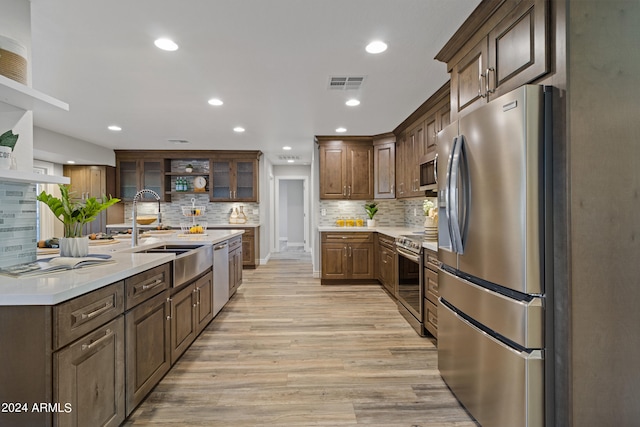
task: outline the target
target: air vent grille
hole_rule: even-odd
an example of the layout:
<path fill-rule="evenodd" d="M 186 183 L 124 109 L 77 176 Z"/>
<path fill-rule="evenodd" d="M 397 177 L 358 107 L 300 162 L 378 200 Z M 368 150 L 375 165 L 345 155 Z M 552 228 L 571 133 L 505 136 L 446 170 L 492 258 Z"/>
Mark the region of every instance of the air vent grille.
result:
<path fill-rule="evenodd" d="M 300 157 L 295 155 L 280 155 L 278 156 L 279 160 L 300 160 Z"/>
<path fill-rule="evenodd" d="M 189 141 L 184 139 L 169 139 L 168 142 L 175 144 L 189 144 Z"/>
<path fill-rule="evenodd" d="M 360 89 L 364 81 L 365 77 L 363 76 L 331 76 L 329 82 L 329 90 L 355 90 Z"/>

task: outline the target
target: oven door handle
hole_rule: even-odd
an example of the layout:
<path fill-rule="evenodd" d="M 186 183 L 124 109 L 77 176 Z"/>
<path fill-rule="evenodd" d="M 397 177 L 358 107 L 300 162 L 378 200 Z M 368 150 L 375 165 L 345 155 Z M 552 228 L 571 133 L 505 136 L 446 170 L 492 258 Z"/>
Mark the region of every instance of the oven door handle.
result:
<path fill-rule="evenodd" d="M 397 251 L 399 255 L 403 256 L 417 263 L 420 263 L 421 259 L 420 255 L 410 252 L 399 247 L 396 247 Z"/>

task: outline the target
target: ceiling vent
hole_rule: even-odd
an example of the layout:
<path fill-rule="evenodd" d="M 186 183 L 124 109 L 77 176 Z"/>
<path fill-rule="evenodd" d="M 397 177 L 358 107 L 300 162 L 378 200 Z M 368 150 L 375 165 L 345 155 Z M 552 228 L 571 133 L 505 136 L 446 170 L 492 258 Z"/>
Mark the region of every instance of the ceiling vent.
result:
<path fill-rule="evenodd" d="M 169 139 L 168 141 L 171 143 L 178 145 L 185 144 L 189 144 L 189 142 L 188 140 L 180 139 Z"/>
<path fill-rule="evenodd" d="M 286 161 L 287 160 L 300 160 L 300 157 L 295 155 L 279 155 L 278 158 L 280 160 Z"/>
<path fill-rule="evenodd" d="M 331 76 L 329 83 L 329 90 L 355 90 L 360 89 L 364 81 L 365 77 L 363 76 Z"/>

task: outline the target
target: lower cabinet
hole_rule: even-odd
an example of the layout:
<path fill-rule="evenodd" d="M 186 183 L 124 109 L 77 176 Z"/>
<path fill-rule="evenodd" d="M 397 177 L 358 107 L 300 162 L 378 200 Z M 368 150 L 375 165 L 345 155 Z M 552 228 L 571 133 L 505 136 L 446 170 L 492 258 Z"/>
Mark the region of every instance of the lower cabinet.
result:
<path fill-rule="evenodd" d="M 249 227 L 239 224 L 232 227 L 235 229 L 245 230 L 241 237 L 242 251 L 242 257 L 241 259 L 243 268 L 254 269 L 259 265 L 260 251 L 260 227 L 258 226 Z M 228 230 L 228 227 L 222 228 L 217 228 L 214 226 L 209 228 L 214 230 L 218 229 L 223 230 Z"/>
<path fill-rule="evenodd" d="M 375 281 L 376 277 L 375 271 L 374 238 L 374 234 L 370 232 L 321 232 L 321 246 L 322 268 L 321 281 L 325 284 L 331 283 L 332 280 L 348 280 Z"/>
<path fill-rule="evenodd" d="M 54 414 L 55 425 L 76 427 L 91 426 L 119 426 L 125 418 L 125 367 L 124 363 L 125 345 L 124 316 L 120 314 L 117 318 L 54 354 L 53 364 L 55 389 L 53 401 L 69 406 Z"/>
<path fill-rule="evenodd" d="M 431 335 L 437 338 L 438 320 L 438 300 L 439 296 L 438 283 L 438 270 L 439 262 L 437 257 L 437 253 L 426 248 L 423 253 L 423 284 L 424 288 L 423 291 L 424 299 L 423 322 L 426 329 Z"/>
<path fill-rule="evenodd" d="M 237 237 L 229 240 L 229 297 L 233 296 L 233 295 L 242 282 L 243 258 L 244 246 L 244 237 Z"/>
<path fill-rule="evenodd" d="M 138 305 L 125 314 L 126 358 L 126 411 L 127 417 L 168 371 L 171 365 L 170 348 L 171 331 L 170 322 L 170 300 L 169 290 L 165 291 Z"/>
<path fill-rule="evenodd" d="M 212 271 L 209 271 L 190 284 L 182 287 L 170 297 L 171 349 L 171 364 L 174 364 L 178 359 L 188 348 L 198 335 L 213 318 L 213 276 Z"/>
<path fill-rule="evenodd" d="M 397 297 L 397 256 L 395 248 L 395 239 L 391 237 L 382 234 L 378 234 L 377 261 L 378 280 L 392 296 Z"/>

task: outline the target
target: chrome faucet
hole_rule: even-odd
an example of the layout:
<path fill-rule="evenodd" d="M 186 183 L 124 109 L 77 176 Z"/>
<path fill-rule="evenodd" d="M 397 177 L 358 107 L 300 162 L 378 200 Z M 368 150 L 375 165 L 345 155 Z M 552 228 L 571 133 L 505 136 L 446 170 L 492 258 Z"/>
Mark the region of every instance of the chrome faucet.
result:
<path fill-rule="evenodd" d="M 132 247 L 136 247 L 138 245 L 138 241 L 137 216 L 137 202 L 140 197 L 144 194 L 149 194 L 153 196 L 157 200 L 158 204 L 157 220 L 159 225 L 162 226 L 161 212 L 160 201 L 160 197 L 154 190 L 144 189 L 137 192 L 133 199 L 132 215 L 133 219 L 132 234 Z"/>

